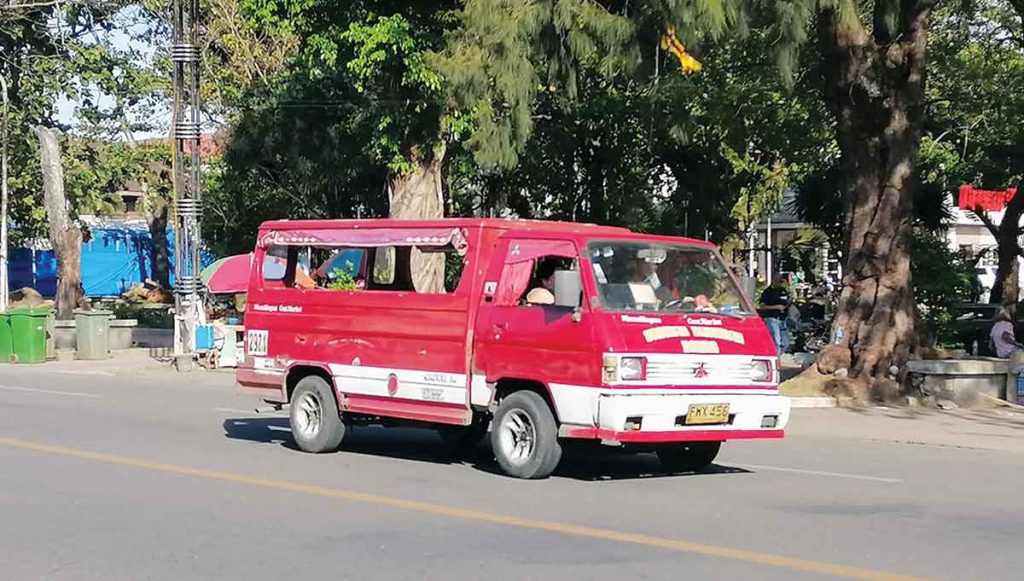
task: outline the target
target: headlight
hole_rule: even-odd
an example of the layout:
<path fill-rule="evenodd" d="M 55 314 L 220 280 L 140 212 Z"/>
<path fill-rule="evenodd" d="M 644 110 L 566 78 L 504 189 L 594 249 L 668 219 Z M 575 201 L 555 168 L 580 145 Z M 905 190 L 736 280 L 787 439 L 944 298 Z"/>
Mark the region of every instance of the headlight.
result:
<path fill-rule="evenodd" d="M 624 357 L 620 359 L 619 370 L 619 379 L 625 381 L 641 381 L 646 379 L 646 358 L 642 357 Z"/>
<path fill-rule="evenodd" d="M 768 360 L 757 359 L 752 362 L 751 369 L 751 380 L 757 382 L 771 382 L 773 379 L 773 368 L 771 362 Z"/>

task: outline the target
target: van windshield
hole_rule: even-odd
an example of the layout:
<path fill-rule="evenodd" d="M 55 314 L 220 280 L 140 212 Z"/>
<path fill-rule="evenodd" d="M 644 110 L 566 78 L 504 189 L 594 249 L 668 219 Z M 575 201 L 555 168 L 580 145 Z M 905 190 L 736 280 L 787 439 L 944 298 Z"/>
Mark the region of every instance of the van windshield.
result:
<path fill-rule="evenodd" d="M 741 315 L 752 315 L 750 308 L 718 254 L 709 249 L 690 246 L 656 244 L 624 241 L 620 242 L 596 242 L 588 244 L 588 253 L 592 263 L 597 289 L 604 309 L 611 311 L 658 311 L 715 313 Z"/>

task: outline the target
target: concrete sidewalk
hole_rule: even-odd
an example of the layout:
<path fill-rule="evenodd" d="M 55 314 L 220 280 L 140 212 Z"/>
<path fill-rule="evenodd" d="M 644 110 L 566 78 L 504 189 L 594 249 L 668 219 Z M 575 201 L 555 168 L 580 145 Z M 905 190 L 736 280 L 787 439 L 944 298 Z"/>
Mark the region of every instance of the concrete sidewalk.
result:
<path fill-rule="evenodd" d="M 172 361 L 169 350 L 164 348 L 135 348 L 122 350 L 112 350 L 110 359 L 102 360 L 75 360 L 74 351 L 61 350 L 57 352 L 57 360 L 36 364 L 0 364 L 0 376 L 7 370 L 21 372 L 35 369 L 53 373 L 67 373 L 89 375 L 111 375 L 145 370 L 170 369 Z"/>
<path fill-rule="evenodd" d="M 1007 451 L 1024 454 L 1024 411 L 1003 408 L 976 410 L 960 409 L 949 411 L 932 409 L 874 407 L 866 408 L 795 409 L 786 433 L 789 437 L 836 438 L 970 449 Z"/>

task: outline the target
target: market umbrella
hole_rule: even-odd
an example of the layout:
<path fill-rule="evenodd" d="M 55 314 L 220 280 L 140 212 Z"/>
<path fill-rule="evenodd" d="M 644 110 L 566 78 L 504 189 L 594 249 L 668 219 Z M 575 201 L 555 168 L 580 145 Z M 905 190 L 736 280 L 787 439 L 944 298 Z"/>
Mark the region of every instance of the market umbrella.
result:
<path fill-rule="evenodd" d="M 252 258 L 252 254 L 236 255 L 222 258 L 212 263 L 201 272 L 200 278 L 211 294 L 224 294 L 241 293 L 247 291 Z"/>

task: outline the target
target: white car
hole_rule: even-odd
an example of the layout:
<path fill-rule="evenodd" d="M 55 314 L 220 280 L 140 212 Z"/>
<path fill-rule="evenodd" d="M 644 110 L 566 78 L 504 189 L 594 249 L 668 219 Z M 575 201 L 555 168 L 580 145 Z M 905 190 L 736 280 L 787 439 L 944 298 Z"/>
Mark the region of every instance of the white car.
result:
<path fill-rule="evenodd" d="M 985 297 L 982 302 L 987 302 L 987 296 L 994 285 L 996 279 L 997 267 L 995 266 L 979 266 L 976 267 L 977 277 L 983 290 L 983 296 Z"/>
<path fill-rule="evenodd" d="M 989 302 L 989 294 L 995 282 L 997 273 L 997 266 L 993 265 L 978 265 L 976 268 L 977 278 L 982 288 L 980 302 L 985 303 Z M 1024 264 L 1019 270 L 1019 285 L 1024 289 Z"/>

